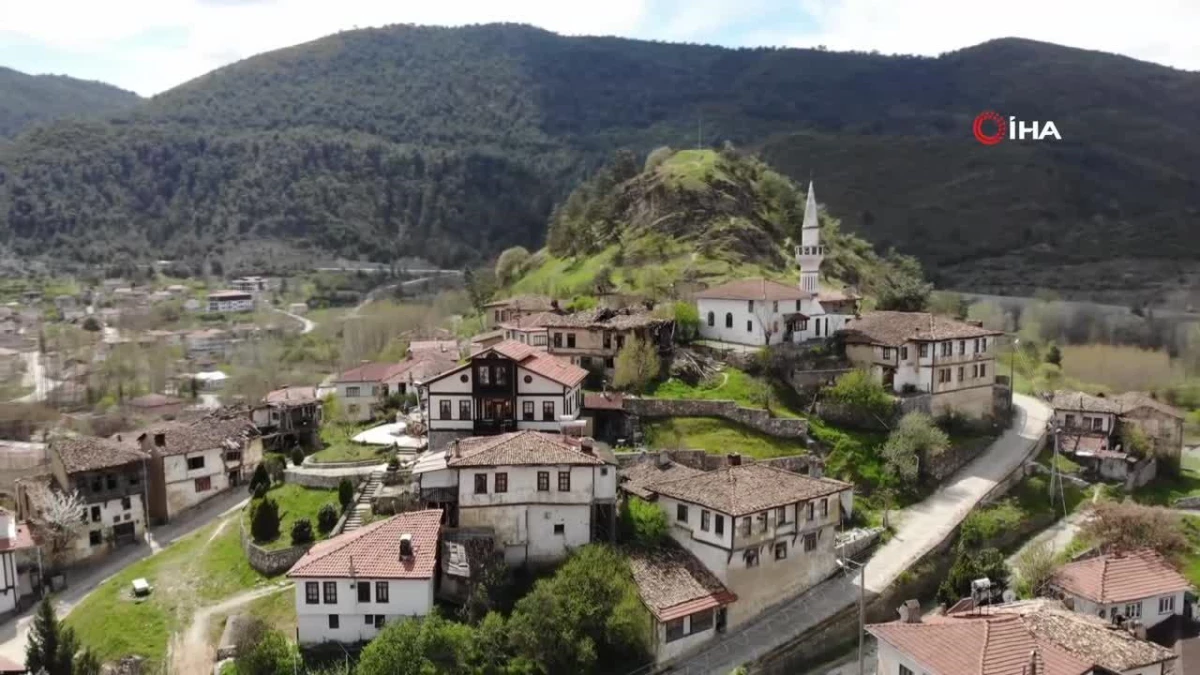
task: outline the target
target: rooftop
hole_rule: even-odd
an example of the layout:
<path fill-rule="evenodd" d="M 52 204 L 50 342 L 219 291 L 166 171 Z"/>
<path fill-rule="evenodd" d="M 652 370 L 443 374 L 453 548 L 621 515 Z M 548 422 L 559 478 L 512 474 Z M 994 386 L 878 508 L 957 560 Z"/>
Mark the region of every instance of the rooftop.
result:
<path fill-rule="evenodd" d="M 597 392 L 584 392 L 583 409 L 600 410 L 623 410 L 624 396 L 621 392 L 606 392 L 601 393 Z"/>
<path fill-rule="evenodd" d="M 555 309 L 556 305 L 556 301 L 546 296 L 530 295 L 522 295 L 488 303 L 483 307 L 490 308 L 502 307 L 527 311 L 549 311 Z"/>
<path fill-rule="evenodd" d="M 1121 406 L 1122 410 L 1126 412 L 1145 407 L 1182 420 L 1185 416 L 1181 410 L 1160 400 L 1148 393 L 1135 391 L 1119 394 L 1113 397 Z"/>
<path fill-rule="evenodd" d="M 379 383 L 403 373 L 406 368 L 404 363 L 383 363 L 374 362 L 362 364 L 343 372 L 337 376 L 336 382 L 366 382 Z"/>
<path fill-rule="evenodd" d="M 802 290 L 797 285 L 790 285 L 762 278 L 751 278 L 732 281 L 696 293 L 695 298 L 712 299 L 745 300 L 801 300 L 813 298 L 812 293 Z"/>
<path fill-rule="evenodd" d="M 814 478 L 761 464 L 742 464 L 672 480 L 658 481 L 644 488 L 650 492 L 701 505 L 732 516 L 741 516 L 851 490 L 853 486 L 844 482 L 823 478 Z"/>
<path fill-rule="evenodd" d="M 137 431 L 120 434 L 128 444 L 140 443 L 147 436 L 151 437 L 150 444 L 158 454 L 165 456 L 179 455 L 221 448 L 230 443 L 236 444 L 239 448 L 245 440 L 257 434 L 257 430 L 251 421 L 246 417 L 222 418 L 210 416 L 188 422 L 178 421 L 156 424 Z M 163 445 L 159 446 L 156 437 L 161 434 L 163 438 Z"/>
<path fill-rule="evenodd" d="M 584 452 L 580 447 L 564 440 L 564 436 L 529 430 L 523 430 L 493 436 L 465 438 L 448 446 L 446 464 L 452 468 L 479 466 L 542 465 L 602 465 L 608 463 L 594 452 Z"/>
<path fill-rule="evenodd" d="M 897 347 L 909 341 L 936 341 L 954 339 L 965 339 L 1001 335 L 1000 331 L 984 328 L 971 323 L 923 312 L 876 311 L 867 313 L 852 321 L 841 332 L 847 341 Z"/>
<path fill-rule="evenodd" d="M 439 530 L 442 512 L 439 508 L 400 514 L 314 545 L 286 574 L 293 578 L 352 578 L 401 579 L 432 579 L 435 571 Z M 400 538 L 406 534 L 411 535 L 413 554 L 410 558 L 400 558 Z"/>
<path fill-rule="evenodd" d="M 665 622 L 698 612 L 729 604 L 737 600 L 737 596 L 728 590 L 694 555 L 675 544 L 668 544 L 649 551 L 637 551 L 630 555 L 629 564 L 642 601 L 654 616 L 660 621 Z"/>
<path fill-rule="evenodd" d="M 510 340 L 505 340 L 473 356 L 475 359 L 491 350 L 517 362 L 520 366 L 532 372 L 569 387 L 577 385 L 587 377 L 588 371 L 581 367 L 577 366 L 525 344 Z"/>
<path fill-rule="evenodd" d="M 246 291 L 234 290 L 222 290 L 209 293 L 207 297 L 210 299 L 251 299 L 252 295 Z"/>
<path fill-rule="evenodd" d="M 1070 594 L 1103 604 L 1126 602 L 1185 591 L 1191 588 L 1189 582 L 1172 567 L 1163 557 L 1152 551 L 1144 550 L 1134 552 L 1108 554 L 1069 563 L 1060 568 L 1052 582 L 1057 587 Z"/>
<path fill-rule="evenodd" d="M 301 405 L 311 403 L 317 401 L 316 387 L 306 386 L 294 387 L 287 386 L 270 392 L 264 398 L 264 402 L 271 405 Z"/>
<path fill-rule="evenodd" d="M 53 438 L 49 441 L 50 451 L 60 457 L 67 474 L 123 466 L 150 458 L 138 448 L 107 439 L 87 436 Z"/>
<path fill-rule="evenodd" d="M 1058 390 L 1053 392 L 1051 404 L 1056 410 L 1086 412 L 1093 412 L 1117 414 L 1121 412 L 1121 406 L 1118 401 L 1104 397 L 1091 395 L 1083 392 L 1063 390 Z"/>
<path fill-rule="evenodd" d="M 703 471 L 677 463 L 670 459 L 660 460 L 660 455 L 648 455 L 618 471 L 621 489 L 645 499 L 653 496 L 648 487 L 658 483 L 701 475 Z"/>
<path fill-rule="evenodd" d="M 539 315 L 542 327 L 568 327 L 594 329 L 627 330 L 671 322 L 672 319 L 658 316 L 650 310 L 640 307 L 620 309 L 600 308 L 569 314 L 557 314 L 547 313 Z"/>

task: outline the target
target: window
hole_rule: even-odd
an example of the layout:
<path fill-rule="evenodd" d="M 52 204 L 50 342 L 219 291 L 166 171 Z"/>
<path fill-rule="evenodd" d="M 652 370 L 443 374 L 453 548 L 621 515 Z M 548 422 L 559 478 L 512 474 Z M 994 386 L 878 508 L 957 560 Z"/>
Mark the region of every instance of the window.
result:
<path fill-rule="evenodd" d="M 154 442 L 155 446 L 160 447 L 165 447 L 165 433 L 156 433 L 154 436 Z"/>
<path fill-rule="evenodd" d="M 748 303 L 748 311 L 753 313 L 754 309 L 754 300 L 749 300 Z"/>
<path fill-rule="evenodd" d="M 882 348 L 882 359 L 889 362 L 892 358 L 892 348 Z"/>
<path fill-rule="evenodd" d="M 1175 609 L 1175 596 L 1168 596 L 1166 597 L 1159 598 L 1159 614 L 1164 614 L 1173 613 Z"/>
<path fill-rule="evenodd" d="M 821 505 L 822 517 L 828 517 L 829 513 L 829 500 L 826 498 L 821 500 Z"/>
<path fill-rule="evenodd" d="M 106 485 L 107 489 L 111 490 L 115 490 L 117 487 L 117 477 L 112 474 L 106 474 Z"/>
<path fill-rule="evenodd" d="M 1092 420 L 1093 423 L 1091 427 L 1095 430 L 1103 430 L 1103 417 L 1097 417 Z"/>
<path fill-rule="evenodd" d="M 485 365 L 477 368 L 476 373 L 477 382 L 481 385 L 488 386 L 491 384 L 491 371 L 490 367 Z"/>
<path fill-rule="evenodd" d="M 706 532 L 710 530 L 711 522 L 711 515 L 710 511 L 706 510 L 702 510 L 701 515 L 701 522 L 700 524 L 701 530 Z"/>
<path fill-rule="evenodd" d="M 959 355 L 966 355 L 966 340 L 959 340 Z"/>
<path fill-rule="evenodd" d="M 91 506 L 91 518 L 92 522 L 99 522 L 101 519 L 101 510 L 99 506 Z"/>
<path fill-rule="evenodd" d="M 707 313 L 707 325 L 710 327 L 714 327 L 715 323 L 715 313 L 711 311 Z M 607 341 L 606 342 L 606 348 L 608 348 Z"/>
<path fill-rule="evenodd" d="M 804 535 L 804 552 L 810 552 L 816 550 L 817 539 L 817 535 L 814 533 L 809 533 Z"/>
<path fill-rule="evenodd" d="M 947 357 L 954 355 L 953 354 L 953 343 L 948 341 L 941 343 L 941 355 Z"/>
<path fill-rule="evenodd" d="M 1065 417 L 1065 425 L 1068 427 L 1075 427 L 1075 416 L 1071 414 L 1067 414 Z"/>
<path fill-rule="evenodd" d="M 757 567 L 759 564 L 759 554 L 757 549 L 748 549 L 744 551 L 744 561 L 747 568 Z"/>
<path fill-rule="evenodd" d="M 113 523 L 119 523 L 120 521 L 120 516 L 118 515 L 114 515 L 113 518 Z"/>
<path fill-rule="evenodd" d="M 572 349 L 576 347 L 576 335 L 573 333 L 569 333 L 566 335 L 567 341 L 567 347 Z"/>
<path fill-rule="evenodd" d="M 779 309 L 779 305 L 778 301 L 774 301 L 773 304 L 773 313 L 778 313 Z"/>
<path fill-rule="evenodd" d="M 230 451 L 225 453 L 225 460 L 231 462 L 240 462 L 243 454 L 239 451 Z"/>
<path fill-rule="evenodd" d="M 361 393 L 360 387 L 356 386 L 346 387 L 346 398 L 356 398 L 360 397 Z"/>
<path fill-rule="evenodd" d="M 558 490 L 562 492 L 570 491 L 571 487 L 571 480 L 570 482 L 571 475 L 569 471 L 560 471 L 558 474 Z"/>
<path fill-rule="evenodd" d="M 487 494 L 487 474 L 480 473 L 474 475 L 474 494 Z"/>
<path fill-rule="evenodd" d="M 543 401 L 543 421 L 554 421 L 554 401 Z"/>
<path fill-rule="evenodd" d="M 913 672 L 909 668 L 902 664 L 900 664 L 899 667 L 898 675 L 914 675 Z"/>
<path fill-rule="evenodd" d="M 471 400 L 459 400 L 459 420 L 470 420 L 472 416 L 471 404 Z"/>
<path fill-rule="evenodd" d="M 909 359 L 908 353 L 908 349 L 906 346 L 900 348 L 900 359 L 906 361 Z"/>
<path fill-rule="evenodd" d="M 131 510 L 131 497 L 123 497 L 121 500 L 121 505 L 123 510 Z"/>
<path fill-rule="evenodd" d="M 1141 603 L 1131 603 L 1125 605 L 1125 614 L 1126 618 L 1141 618 Z"/>
<path fill-rule="evenodd" d="M 506 472 L 499 472 L 495 475 L 494 482 L 494 491 L 497 493 L 507 493 L 508 479 Z"/>
<path fill-rule="evenodd" d="M 1106 618 L 1106 611 L 1103 607 L 1099 610 L 1098 614 L 1099 618 L 1104 619 Z"/>
<path fill-rule="evenodd" d="M 751 535 L 752 527 L 751 517 L 744 517 L 741 522 L 741 536 L 745 537 L 749 537 Z"/>
<path fill-rule="evenodd" d="M 980 377 L 986 377 L 986 364 L 980 364 Z"/>
<path fill-rule="evenodd" d="M 357 584 L 357 598 L 359 603 L 369 603 L 371 600 L 371 593 L 370 582 L 364 581 L 359 581 Z"/>
<path fill-rule="evenodd" d="M 102 534 L 101 530 L 93 530 L 89 532 L 89 544 L 92 546 L 99 546 L 102 542 Z"/>
<path fill-rule="evenodd" d="M 439 401 L 439 420 L 448 420 L 452 419 L 451 405 L 451 401 L 447 400 Z"/>
<path fill-rule="evenodd" d="M 724 516 L 717 513 L 715 520 L 715 524 L 714 531 L 716 535 L 723 535 L 724 527 Z"/>
<path fill-rule="evenodd" d="M 776 509 L 776 517 L 777 525 L 782 525 L 787 524 L 787 507 L 780 507 Z"/>
<path fill-rule="evenodd" d="M 553 346 L 556 348 L 562 348 L 562 333 L 557 332 L 553 334 Z"/>
<path fill-rule="evenodd" d="M 326 581 L 323 585 L 324 604 L 337 604 L 337 586 L 336 582 L 330 581 Z"/>
<path fill-rule="evenodd" d="M 690 633 L 694 634 L 712 629 L 714 625 L 714 611 L 711 609 L 695 613 L 690 616 Z"/>
<path fill-rule="evenodd" d="M 374 623 L 374 615 L 365 615 L 364 620 L 365 618 L 364 625 L 372 626 Z"/>
<path fill-rule="evenodd" d="M 535 419 L 534 401 L 524 401 L 522 404 L 522 419 L 525 421 L 534 421 Z"/>
<path fill-rule="evenodd" d="M 929 343 L 921 343 L 919 346 L 919 354 L 920 358 L 927 358 L 929 354 L 928 355 L 929 349 L 928 351 Z"/>
<path fill-rule="evenodd" d="M 188 470 L 194 470 L 204 468 L 205 464 L 205 458 L 202 454 L 201 456 L 188 458 L 187 463 Z"/>
<path fill-rule="evenodd" d="M 981 351 L 985 351 L 986 352 L 988 348 L 988 340 L 985 336 L 985 338 L 981 338 Z"/>
<path fill-rule="evenodd" d="M 336 614 L 330 614 L 328 617 L 328 623 L 329 629 L 337 629 L 340 627 L 339 616 Z"/>
<path fill-rule="evenodd" d="M 549 471 L 539 471 L 537 474 L 537 491 L 549 491 Z"/>
<path fill-rule="evenodd" d="M 212 489 L 211 481 L 211 477 L 205 476 L 194 480 L 194 487 L 196 492 L 204 492 Z"/>
<path fill-rule="evenodd" d="M 305 599 L 306 604 L 319 604 L 319 583 L 314 581 L 310 582 L 306 582 L 305 586 L 306 600 Z"/>
<path fill-rule="evenodd" d="M 625 342 L 625 337 L 622 335 L 617 335 L 616 338 L 616 347 L 618 350 L 623 349 Z"/>
<path fill-rule="evenodd" d="M 676 520 L 680 522 L 688 522 L 688 509 L 687 505 L 682 504 L 678 504 L 677 507 Z"/>
<path fill-rule="evenodd" d="M 727 313 L 725 317 L 725 328 L 733 328 L 733 318 L 732 313 Z"/>
<path fill-rule="evenodd" d="M 965 367 L 961 366 L 958 369 L 958 378 L 959 382 L 965 381 Z"/>
<path fill-rule="evenodd" d="M 132 486 L 137 486 L 140 482 L 140 477 L 136 475 L 130 475 L 127 479 L 129 484 Z"/>
<path fill-rule="evenodd" d="M 768 516 L 767 512 L 762 512 L 756 515 L 759 526 L 759 532 L 764 533 L 768 531 Z"/>
<path fill-rule="evenodd" d="M 746 323 L 746 328 L 747 332 L 753 332 L 753 322 L 749 320 Z"/>
<path fill-rule="evenodd" d="M 565 534 L 565 524 L 561 523 L 554 524 L 553 530 L 554 534 L 559 535 Z"/>
<path fill-rule="evenodd" d="M 374 398 L 378 398 L 380 394 L 380 390 L 379 386 L 371 386 L 371 396 Z M 386 396 L 386 386 L 384 389 L 384 393 Z"/>
<path fill-rule="evenodd" d="M 972 378 L 978 378 L 978 366 L 977 364 L 972 366 Z"/>
<path fill-rule="evenodd" d="M 975 340 L 974 338 L 973 351 L 974 353 L 978 354 L 980 350 L 980 341 L 977 337 Z"/>
<path fill-rule="evenodd" d="M 389 603 L 389 586 L 387 581 L 375 581 L 375 599 L 376 603 Z"/>
<path fill-rule="evenodd" d="M 603 348 L 607 350 L 612 348 L 612 333 L 605 331 L 602 335 L 602 340 Z M 708 325 L 713 326 L 713 312 L 708 312 Z"/>
<path fill-rule="evenodd" d="M 815 512 L 815 502 L 808 502 L 806 505 L 806 520 L 810 521 L 814 520 Z"/>
<path fill-rule="evenodd" d="M 680 618 L 666 622 L 666 634 L 665 638 L 666 642 L 670 642 L 684 638 L 684 618 Z"/>
<path fill-rule="evenodd" d="M 374 625 L 376 629 L 382 629 L 385 623 L 386 617 L 385 615 L 375 615 L 374 620 Z"/>
<path fill-rule="evenodd" d="M 787 558 L 787 542 L 777 542 L 774 546 L 774 554 L 775 560 L 782 560 Z"/>
<path fill-rule="evenodd" d="M 498 386 L 503 386 L 507 385 L 507 381 L 508 369 L 502 366 L 498 366 L 494 368 L 494 384 Z"/>
<path fill-rule="evenodd" d="M 615 362 L 613 358 L 609 357 L 610 358 L 605 358 L 604 362 L 605 368 L 612 369 L 615 367 Z"/>

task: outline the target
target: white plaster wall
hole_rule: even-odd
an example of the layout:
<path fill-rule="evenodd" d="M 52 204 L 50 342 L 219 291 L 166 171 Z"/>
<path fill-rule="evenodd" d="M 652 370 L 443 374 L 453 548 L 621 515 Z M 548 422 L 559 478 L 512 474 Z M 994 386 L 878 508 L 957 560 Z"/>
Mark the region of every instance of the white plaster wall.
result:
<path fill-rule="evenodd" d="M 655 621 L 656 641 L 656 662 L 661 664 L 680 656 L 697 648 L 715 637 L 716 633 L 715 627 L 716 623 L 714 615 L 713 627 L 693 634 L 688 634 L 691 630 L 691 616 L 683 617 L 685 637 L 670 642 L 666 642 L 666 623 Z"/>
<path fill-rule="evenodd" d="M 710 510 L 695 504 L 682 502 L 665 496 L 660 496 L 656 501 L 664 511 L 672 530 L 678 529 L 681 534 L 675 538 L 687 538 L 728 549 L 732 547 L 732 536 L 734 521 L 729 515 Z M 677 520 L 679 504 L 686 504 L 688 508 L 688 522 L 684 522 Z M 701 528 L 702 511 L 710 511 L 710 524 L 709 531 L 705 532 Z M 719 514 L 724 520 L 722 536 L 716 534 L 716 518 Z"/>
<path fill-rule="evenodd" d="M 7 585 L 11 584 L 14 588 L 0 591 L 0 614 L 15 610 L 20 592 L 20 585 L 13 552 L 0 553 L 0 570 Z"/>
<path fill-rule="evenodd" d="M 511 565 L 519 565 L 528 562 L 552 562 L 565 558 L 571 549 L 583 546 L 591 541 L 591 504 L 519 504 L 465 509 L 460 502 L 459 521 L 460 527 L 489 527 L 495 530 L 497 540 L 504 548 L 506 562 Z M 563 526 L 563 533 L 555 533 L 555 525 Z"/>
<path fill-rule="evenodd" d="M 428 416 L 430 428 L 434 430 L 443 430 L 452 429 L 469 430 L 474 428 L 473 418 L 476 414 L 473 398 L 469 395 L 430 395 L 428 402 Z M 460 401 L 467 401 L 471 407 L 471 419 L 463 420 L 459 418 Z M 447 399 L 450 403 L 450 411 L 452 416 L 450 420 L 441 419 L 441 403 Z"/>
<path fill-rule="evenodd" d="M 1067 410 L 1056 410 L 1054 416 L 1055 424 L 1061 427 L 1067 428 L 1067 416 L 1072 415 L 1075 428 L 1080 428 L 1083 422 L 1083 417 L 1094 418 L 1100 417 L 1102 421 L 1099 431 L 1107 433 L 1111 433 L 1114 428 L 1115 415 L 1107 413 L 1073 411 Z M 1090 425 L 1086 428 L 1091 429 Z"/>
<path fill-rule="evenodd" d="M 451 469 L 443 469 L 419 474 L 420 485 L 422 489 L 449 487 L 457 486 L 458 471 Z"/>
<path fill-rule="evenodd" d="M 344 412 L 348 419 L 361 422 L 372 418 L 371 406 L 379 400 L 379 396 L 372 392 L 380 385 L 367 382 L 335 382 L 336 394 L 342 405 Z M 358 388 L 358 396 L 351 397 L 347 391 L 353 388 Z M 350 406 L 357 406 L 352 413 Z"/>
<path fill-rule="evenodd" d="M 187 471 L 184 456 L 172 456 L 164 458 L 164 470 L 170 460 L 174 460 L 175 470 L 167 475 L 166 490 L 168 517 L 172 517 L 176 514 L 198 504 L 219 494 L 230 487 L 228 477 L 221 460 L 220 450 L 191 454 L 195 456 L 201 454 L 205 455 L 205 467 Z M 210 489 L 202 491 L 196 491 L 195 479 L 208 476 L 210 483 Z"/>
<path fill-rule="evenodd" d="M 432 610 L 434 596 L 434 584 L 432 579 L 388 580 L 389 592 L 387 603 L 375 603 L 375 579 L 361 581 L 371 583 L 372 602 L 359 603 L 356 588 L 352 588 L 350 579 L 295 579 L 295 603 L 300 644 L 308 644 L 330 641 L 351 643 L 372 639 L 378 632 L 373 624 L 367 625 L 365 616 L 383 614 L 389 623 L 406 617 L 424 616 Z M 306 604 L 306 584 L 309 580 L 320 583 L 320 604 Z M 329 604 L 324 602 L 324 581 L 334 581 L 337 585 L 337 603 Z M 329 628 L 329 614 L 339 615 L 339 628 Z"/>
<path fill-rule="evenodd" d="M 885 641 L 877 640 L 878 650 L 876 675 L 900 675 L 900 665 L 906 666 L 913 675 L 958 675 L 950 673 L 942 673 L 928 669 L 920 665 L 907 654 L 900 651 Z"/>
<path fill-rule="evenodd" d="M 133 522 L 135 535 L 140 539 L 145 531 L 144 506 L 141 494 L 129 495 L 130 509 L 124 509 L 120 498 L 110 499 L 104 502 L 90 503 L 86 505 L 87 520 L 76 540 L 70 556 L 72 560 L 82 559 L 104 550 L 108 546 L 103 537 L 103 531 L 117 524 Z M 101 544 L 94 547 L 90 545 L 89 533 L 94 530 L 102 531 Z M 92 521 L 92 506 L 101 506 L 101 516 L 99 521 Z"/>
<path fill-rule="evenodd" d="M 697 305 L 700 317 L 700 334 L 702 338 L 740 344 L 763 345 L 765 340 L 757 317 L 748 307 L 748 300 L 727 300 L 698 298 Z M 781 301 L 779 319 L 781 323 L 781 329 L 773 338 L 773 343 L 777 343 L 783 338 L 782 314 L 795 312 L 795 302 Z M 727 312 L 733 314 L 733 324 L 731 328 L 725 328 L 725 317 Z M 707 315 L 710 311 L 714 313 L 714 325 L 710 327 L 707 321 Z M 753 322 L 753 331 L 746 331 L 747 321 Z M 760 301 L 754 301 L 757 308 Z"/>
<path fill-rule="evenodd" d="M 592 467 L 593 477 L 593 483 L 595 491 L 595 498 L 601 500 L 616 499 L 617 483 L 617 467 L 609 465 L 599 467 Z"/>
<path fill-rule="evenodd" d="M 598 469 L 594 472 L 592 466 L 551 465 L 547 466 L 518 466 L 463 468 L 459 470 L 459 508 L 477 507 L 506 506 L 521 504 L 590 504 L 594 497 L 594 479 L 601 478 Z M 557 479 L 559 471 L 570 471 L 570 491 L 559 491 Z M 474 494 L 475 478 L 477 474 L 487 475 L 487 494 Z M 549 491 L 537 491 L 537 474 L 541 470 L 549 473 Z M 502 472 L 507 474 L 507 492 L 495 493 L 495 475 Z M 608 476 L 603 478 L 612 479 L 616 472 L 610 466 Z"/>

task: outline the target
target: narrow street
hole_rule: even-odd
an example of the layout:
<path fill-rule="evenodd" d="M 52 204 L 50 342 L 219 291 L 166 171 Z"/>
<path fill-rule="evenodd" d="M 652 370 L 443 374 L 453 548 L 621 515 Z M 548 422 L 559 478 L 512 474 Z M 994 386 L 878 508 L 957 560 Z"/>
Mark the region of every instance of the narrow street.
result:
<path fill-rule="evenodd" d="M 298 321 L 302 324 L 301 334 L 306 334 L 312 332 L 317 326 L 316 322 L 302 316 L 277 308 L 271 308 L 276 312 Z"/>
<path fill-rule="evenodd" d="M 23 386 L 31 386 L 35 389 L 25 396 L 15 399 L 15 402 L 39 402 L 44 401 L 48 398 L 51 391 L 58 386 L 58 382 L 47 378 L 43 362 L 42 354 L 38 351 L 23 352 L 21 355 L 25 362 L 25 370 L 22 380 Z"/>

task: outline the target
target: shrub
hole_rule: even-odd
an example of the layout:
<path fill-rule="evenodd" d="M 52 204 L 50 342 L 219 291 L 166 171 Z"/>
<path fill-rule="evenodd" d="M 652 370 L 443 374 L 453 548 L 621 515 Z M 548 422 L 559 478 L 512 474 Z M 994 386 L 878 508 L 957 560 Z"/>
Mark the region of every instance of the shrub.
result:
<path fill-rule="evenodd" d="M 265 462 L 258 465 L 253 474 L 248 487 L 249 492 L 257 496 L 260 486 L 270 487 L 271 479 Z"/>
<path fill-rule="evenodd" d="M 1014 569 L 1018 578 L 1017 588 L 1022 598 L 1035 598 L 1040 596 L 1043 589 L 1056 572 L 1057 567 L 1054 554 L 1048 543 L 1043 541 L 1032 545 L 1019 553 L 1014 565 Z"/>
<path fill-rule="evenodd" d="M 928 415 L 920 412 L 912 412 L 905 415 L 889 436 L 882 450 L 882 454 L 890 470 L 894 472 L 906 481 L 915 481 L 919 476 L 919 469 L 922 461 L 937 457 L 949 447 L 949 439 L 946 433 L 937 427 Z"/>
<path fill-rule="evenodd" d="M 317 519 L 318 527 L 319 531 L 323 534 L 329 533 L 336 525 L 339 516 L 337 508 L 333 503 L 327 503 L 320 508 Z"/>
<path fill-rule="evenodd" d="M 1092 517 L 1085 521 L 1080 531 L 1085 538 L 1095 542 L 1106 551 L 1133 551 L 1145 548 L 1152 549 L 1169 558 L 1187 552 L 1190 548 L 1179 522 L 1179 517 L 1164 509 L 1129 503 L 1099 502 L 1092 507 Z"/>
<path fill-rule="evenodd" d="M 660 507 L 634 496 L 625 501 L 621 513 L 623 529 L 626 539 L 646 547 L 652 547 L 664 542 L 668 535 L 669 525 L 666 514 Z"/>
<path fill-rule="evenodd" d="M 625 347 L 621 349 L 616 358 L 613 384 L 614 388 L 641 393 L 661 373 L 661 363 L 654 345 L 650 342 L 634 337 Z"/>
<path fill-rule="evenodd" d="M 275 453 L 271 453 L 266 456 L 263 463 L 266 465 L 266 470 L 272 482 L 278 483 L 283 481 L 286 468 L 285 459 L 283 455 Z"/>
<path fill-rule="evenodd" d="M 354 485 L 349 478 L 344 478 L 339 482 L 338 489 L 338 496 L 339 502 L 343 510 L 349 507 L 354 500 Z"/>
<path fill-rule="evenodd" d="M 297 546 L 311 543 L 315 539 L 311 522 L 308 518 L 296 520 L 293 524 L 291 530 L 291 542 L 293 546 Z"/>
<path fill-rule="evenodd" d="M 298 467 L 302 466 L 305 459 L 305 454 L 302 448 L 298 445 L 291 450 L 291 460 L 294 466 Z"/>
<path fill-rule="evenodd" d="M 673 309 L 674 319 L 676 323 L 676 330 L 675 337 L 677 341 L 685 344 L 699 337 L 700 323 L 700 317 L 696 305 L 690 302 L 675 302 Z"/>
<path fill-rule="evenodd" d="M 256 542 L 267 542 L 276 540 L 280 533 L 280 522 L 278 506 L 276 502 L 269 498 L 263 498 L 252 505 L 251 522 L 251 533 Z"/>
<path fill-rule="evenodd" d="M 865 369 L 855 369 L 840 376 L 826 394 L 829 399 L 856 412 L 886 420 L 891 417 L 894 405 L 893 399 L 881 384 L 874 379 Z"/>
<path fill-rule="evenodd" d="M 530 259 L 530 253 L 525 247 L 517 246 L 504 250 L 499 257 L 494 274 L 501 284 L 508 284 L 516 280 L 524 272 L 524 267 Z"/>
<path fill-rule="evenodd" d="M 253 498 L 258 499 L 264 498 L 267 494 L 269 490 L 269 483 L 261 483 L 261 482 L 253 487 L 252 492 Z"/>

